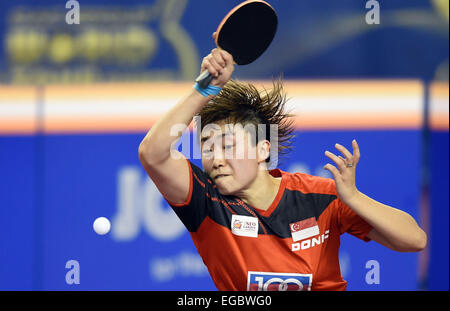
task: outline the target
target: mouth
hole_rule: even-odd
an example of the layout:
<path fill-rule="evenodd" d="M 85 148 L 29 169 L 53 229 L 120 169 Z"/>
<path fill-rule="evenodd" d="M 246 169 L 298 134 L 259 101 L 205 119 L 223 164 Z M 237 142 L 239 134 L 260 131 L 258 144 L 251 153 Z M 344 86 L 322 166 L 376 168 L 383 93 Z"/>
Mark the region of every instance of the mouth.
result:
<path fill-rule="evenodd" d="M 215 176 L 214 180 L 217 180 L 224 177 L 228 176 L 230 175 L 224 174 L 220 174 L 216 176 Z"/>

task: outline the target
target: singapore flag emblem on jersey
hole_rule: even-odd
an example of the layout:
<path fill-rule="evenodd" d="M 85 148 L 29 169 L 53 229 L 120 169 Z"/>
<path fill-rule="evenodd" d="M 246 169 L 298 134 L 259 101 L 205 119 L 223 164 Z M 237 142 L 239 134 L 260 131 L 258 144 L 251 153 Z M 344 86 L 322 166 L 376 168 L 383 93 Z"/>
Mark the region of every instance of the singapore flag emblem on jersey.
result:
<path fill-rule="evenodd" d="M 316 217 L 312 217 L 307 219 L 293 223 L 290 224 L 290 228 L 293 241 L 295 242 L 320 234 L 319 229 L 319 227 L 315 218 Z"/>

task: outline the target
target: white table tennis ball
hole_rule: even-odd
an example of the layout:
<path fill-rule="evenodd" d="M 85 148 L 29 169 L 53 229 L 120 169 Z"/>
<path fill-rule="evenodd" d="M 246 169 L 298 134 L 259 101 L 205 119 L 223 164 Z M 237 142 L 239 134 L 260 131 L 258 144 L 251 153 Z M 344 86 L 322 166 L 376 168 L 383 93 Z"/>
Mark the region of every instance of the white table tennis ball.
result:
<path fill-rule="evenodd" d="M 93 226 L 93 228 L 96 233 L 100 235 L 104 235 L 108 233 L 110 230 L 111 226 L 110 222 L 107 218 L 103 217 L 99 217 L 94 221 Z"/>

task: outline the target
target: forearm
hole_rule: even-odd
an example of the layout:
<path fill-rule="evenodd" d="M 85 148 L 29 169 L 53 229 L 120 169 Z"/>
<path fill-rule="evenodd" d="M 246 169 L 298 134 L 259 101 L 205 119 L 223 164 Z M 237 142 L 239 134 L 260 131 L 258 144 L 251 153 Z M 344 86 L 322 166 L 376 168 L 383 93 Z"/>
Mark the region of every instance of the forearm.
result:
<path fill-rule="evenodd" d="M 160 119 L 156 122 L 148 132 L 140 145 L 139 150 L 140 157 L 145 156 L 147 162 L 158 162 L 168 158 L 170 155 L 170 149 L 173 143 L 179 139 L 182 133 L 177 126 L 182 125 L 186 128 L 191 122 L 193 118 L 207 102 L 208 98 L 204 97 L 193 88 L 178 104 L 173 107 Z"/>
<path fill-rule="evenodd" d="M 400 210 L 378 202 L 358 191 L 354 198 L 348 202 L 348 206 L 363 219 L 372 226 L 375 231 L 395 250 L 400 251 L 419 251 L 426 247 L 427 237 L 424 231 L 418 225 L 414 219 L 407 213 Z"/>
<path fill-rule="evenodd" d="M 191 123 L 193 118 L 214 95 L 204 96 L 193 87 L 190 92 L 175 106 L 166 113 L 149 131 L 139 146 L 139 158 L 148 165 L 157 165 L 163 161 L 169 159 L 171 152 L 171 148 L 174 142 L 178 141 L 186 127 Z M 232 56 L 228 52 L 218 49 L 213 49 L 210 54 L 203 59 L 200 73 L 207 69 L 213 77 L 209 86 L 215 86 L 221 89 L 229 80 L 234 69 L 234 64 Z M 217 92 L 204 92 L 207 94 L 217 94 Z"/>

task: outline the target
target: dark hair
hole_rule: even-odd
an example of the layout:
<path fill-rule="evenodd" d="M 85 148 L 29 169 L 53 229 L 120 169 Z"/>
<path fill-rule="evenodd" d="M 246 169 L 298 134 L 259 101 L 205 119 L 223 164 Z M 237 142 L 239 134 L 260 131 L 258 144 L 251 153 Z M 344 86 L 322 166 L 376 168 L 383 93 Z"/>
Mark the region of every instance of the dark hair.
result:
<path fill-rule="evenodd" d="M 279 156 L 285 156 L 291 149 L 294 128 L 293 124 L 294 120 L 290 118 L 295 116 L 285 111 L 285 105 L 287 101 L 283 88 L 281 78 L 273 81 L 273 88 L 269 90 L 265 89 L 261 92 L 252 84 L 234 80 L 230 80 L 224 87 L 217 96 L 210 100 L 201 110 L 197 115 L 200 117 L 201 127 L 197 134 L 201 136 L 201 132 L 206 125 L 220 121 L 225 121 L 226 124 L 235 124 L 239 123 L 243 126 L 248 124 L 252 124 L 258 129 L 257 133 L 256 142 L 266 139 L 271 142 L 276 141 L 278 147 L 277 151 Z M 277 131 L 276 135 L 271 135 L 270 125 L 276 125 Z M 260 129 L 259 124 L 265 124 L 265 136 Z M 265 161 L 270 162 L 270 157 Z"/>

